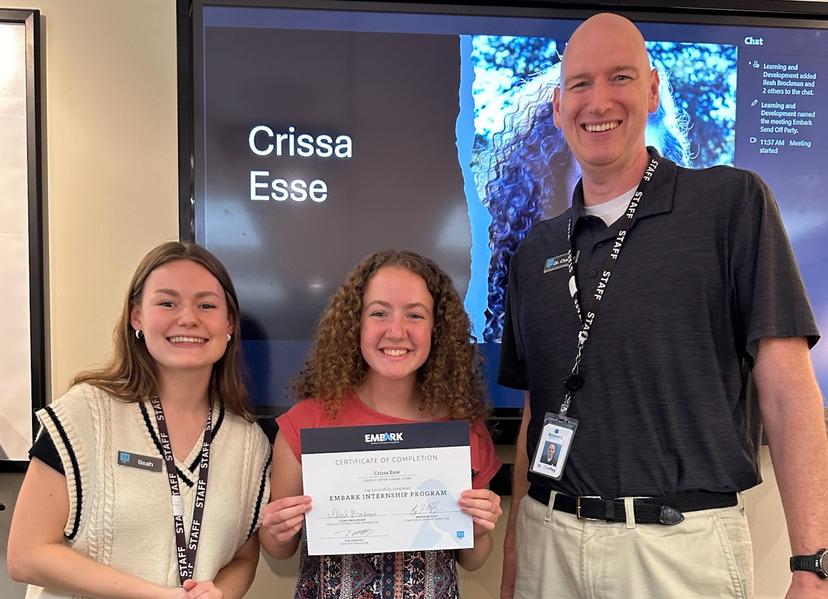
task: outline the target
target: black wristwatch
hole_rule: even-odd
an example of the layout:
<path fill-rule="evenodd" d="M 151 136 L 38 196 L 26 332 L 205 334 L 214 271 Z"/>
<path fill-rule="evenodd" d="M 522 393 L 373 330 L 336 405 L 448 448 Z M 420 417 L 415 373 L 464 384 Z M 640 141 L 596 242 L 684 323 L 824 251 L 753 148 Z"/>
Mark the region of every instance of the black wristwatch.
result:
<path fill-rule="evenodd" d="M 821 579 L 828 579 L 828 553 L 826 553 L 826 548 L 822 548 L 812 555 L 799 555 L 790 557 L 790 568 L 792 572 L 797 570 L 815 572 Z"/>

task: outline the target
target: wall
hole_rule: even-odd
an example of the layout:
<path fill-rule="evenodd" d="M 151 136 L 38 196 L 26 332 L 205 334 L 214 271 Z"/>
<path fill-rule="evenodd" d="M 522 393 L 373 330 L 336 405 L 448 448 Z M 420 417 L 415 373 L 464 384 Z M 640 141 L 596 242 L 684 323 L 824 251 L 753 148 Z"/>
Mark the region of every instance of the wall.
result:
<path fill-rule="evenodd" d="M 53 395 L 63 392 L 75 371 L 106 359 L 111 345 L 112 330 L 130 274 L 145 251 L 160 241 L 177 238 L 177 150 L 175 0 L 14 0 L 3 5 L 40 9 L 45 67 L 43 97 L 44 167 L 48 238 L 48 354 L 49 382 Z M 11 599 L 23 597 L 24 588 L 9 581 L 5 565 L 5 550 L 11 511 L 0 513 L 0 597 Z M 0 501 L 11 507 L 18 492 L 21 476 L 0 474 Z"/>
<path fill-rule="evenodd" d="M 50 382 L 54 395 L 63 392 L 74 372 L 107 358 L 112 329 L 130 273 L 146 250 L 161 241 L 177 237 L 177 164 L 175 0 L 15 0 L 16 7 L 41 9 L 46 70 L 44 104 L 46 200 L 48 208 L 49 359 Z M 788 579 L 787 566 L 788 545 L 780 504 L 765 455 L 766 484 L 749 493 L 748 510 L 756 542 L 757 597 L 782 597 Z M 9 581 L 5 567 L 5 547 L 13 505 L 22 477 L 5 473 L 0 476 L 0 500 L 11 509 L 0 514 L 0 598 L 23 598 L 24 587 Z M 263 560 L 249 598 L 290 597 L 295 562 L 276 563 L 272 570 Z M 463 579 L 464 596 L 485 599 L 497 596 L 500 555 L 496 552 L 483 570 Z M 496 532 L 498 547 L 503 527 Z"/>

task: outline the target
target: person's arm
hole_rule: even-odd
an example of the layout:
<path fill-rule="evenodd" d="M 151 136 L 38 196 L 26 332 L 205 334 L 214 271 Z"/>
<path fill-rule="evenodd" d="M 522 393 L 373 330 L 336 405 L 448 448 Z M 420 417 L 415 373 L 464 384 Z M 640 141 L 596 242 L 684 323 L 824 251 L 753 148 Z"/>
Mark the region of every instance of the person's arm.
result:
<path fill-rule="evenodd" d="M 14 580 L 44 587 L 63 593 L 115 599 L 183 599 L 188 596 L 183 589 L 163 587 L 117 569 L 97 562 L 71 549 L 65 544 L 63 533 L 69 511 L 69 498 L 65 476 L 33 457 L 30 463 L 17 500 L 10 531 L 7 552 L 7 563 L 10 576 Z"/>
<path fill-rule="evenodd" d="M 513 469 L 512 496 L 504 543 L 501 585 L 501 599 L 512 599 L 514 591 L 516 570 L 516 523 L 520 502 L 528 492 L 528 467 L 529 461 L 526 452 L 526 442 L 528 425 L 531 418 L 529 392 L 526 391 L 521 423 L 517 439 L 515 457 Z"/>
<path fill-rule="evenodd" d="M 186 580 L 183 586 L 190 599 L 227 599 L 243 597 L 250 587 L 255 576 L 259 560 L 259 542 L 257 534 L 251 534 L 236 552 L 231 561 L 219 569 L 212 580 Z M 250 521 L 240 523 L 246 531 L 258 524 L 262 516 L 263 508 L 262 501 L 267 501 L 269 490 L 270 461 L 272 457 L 272 445 L 258 426 L 250 424 L 247 432 L 252 436 L 249 457 L 251 461 L 247 483 L 242 485 L 243 490 L 239 499 L 239 509 L 252 515 Z"/>
<path fill-rule="evenodd" d="M 256 535 L 250 537 L 237 552 L 232 560 L 218 572 L 213 581 L 185 581 L 184 588 L 189 599 L 241 599 L 246 593 L 253 581 L 257 568 L 259 556 L 259 541 Z"/>
<path fill-rule="evenodd" d="M 500 497 L 488 489 L 471 489 L 462 493 L 459 503 L 462 511 L 473 516 L 473 524 L 474 544 L 472 548 L 458 550 L 457 562 L 467 571 L 472 571 L 481 567 L 486 561 L 492 550 L 492 539 L 491 535 L 502 512 L 500 505 Z"/>
<path fill-rule="evenodd" d="M 824 408 L 811 363 L 806 339 L 798 337 L 788 338 L 764 338 L 760 340 L 753 374 L 759 394 L 759 403 L 786 519 L 791 548 L 794 554 L 811 554 L 828 544 L 828 442 L 824 422 Z M 795 572 L 787 595 L 788 599 L 796 597 L 828 597 L 828 582 L 809 572 Z"/>
<path fill-rule="evenodd" d="M 299 542 L 299 533 L 304 522 L 304 514 L 311 509 L 310 497 L 302 495 L 303 490 L 301 465 L 280 431 L 274 442 L 271 478 L 271 502 L 264 508 L 262 524 L 259 530 L 259 540 L 268 554 L 277 559 L 287 559 L 295 553 Z"/>

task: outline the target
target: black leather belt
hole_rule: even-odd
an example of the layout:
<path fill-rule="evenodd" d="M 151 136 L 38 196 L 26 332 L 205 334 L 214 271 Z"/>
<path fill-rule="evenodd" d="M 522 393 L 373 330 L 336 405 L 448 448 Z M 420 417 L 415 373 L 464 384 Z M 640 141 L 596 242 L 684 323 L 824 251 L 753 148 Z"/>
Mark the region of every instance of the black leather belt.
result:
<path fill-rule="evenodd" d="M 678 524 L 684 520 L 684 512 L 727 507 L 737 505 L 738 501 L 736 493 L 721 493 L 705 491 L 694 491 L 668 496 L 638 498 L 634 499 L 633 504 L 636 523 L 671 525 Z M 554 509 L 576 515 L 580 519 L 593 519 L 611 522 L 626 522 L 626 517 L 624 499 L 609 499 L 593 497 L 574 497 L 557 493 L 555 497 Z M 532 484 L 527 495 L 538 501 L 548 505 L 551 490 Z"/>

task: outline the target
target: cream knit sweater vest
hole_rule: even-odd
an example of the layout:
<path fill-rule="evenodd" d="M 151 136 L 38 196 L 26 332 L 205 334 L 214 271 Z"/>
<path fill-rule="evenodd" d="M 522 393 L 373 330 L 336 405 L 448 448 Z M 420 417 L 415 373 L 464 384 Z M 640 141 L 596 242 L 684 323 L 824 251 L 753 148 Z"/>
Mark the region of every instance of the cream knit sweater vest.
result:
<path fill-rule="evenodd" d="M 74 387 L 64 396 L 38 412 L 37 416 L 57 447 L 65 472 L 69 497 L 69 515 L 64 531 L 67 545 L 81 554 L 158 584 L 171 587 L 179 585 L 169 485 L 164 471 L 150 471 L 117 464 L 118 451 L 161 458 L 157 428 L 151 408 L 147 404 L 120 402 L 97 388 L 85 384 Z M 261 512 L 269 496 L 269 468 L 271 449 L 266 437 L 258 426 L 219 407 L 213 413 L 213 439 L 205 511 L 194 575 L 195 580 L 212 580 L 260 524 Z M 186 529 L 189 534 L 201 446 L 200 439 L 183 462 L 177 463 Z M 30 585 L 26 598 L 47 598 L 68 597 Z"/>

